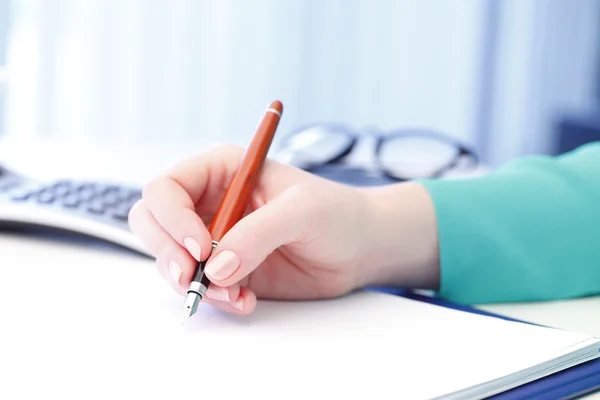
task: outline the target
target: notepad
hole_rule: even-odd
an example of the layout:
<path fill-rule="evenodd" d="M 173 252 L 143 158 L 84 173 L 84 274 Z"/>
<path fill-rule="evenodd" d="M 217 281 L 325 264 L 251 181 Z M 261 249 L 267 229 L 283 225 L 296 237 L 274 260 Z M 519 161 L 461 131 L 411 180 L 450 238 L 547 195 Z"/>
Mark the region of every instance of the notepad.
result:
<path fill-rule="evenodd" d="M 2 330 L 0 345 L 0 398 L 123 399 L 339 399 L 349 398 L 440 399 L 482 399 L 599 356 L 600 341 L 588 335 L 497 319 L 386 294 L 360 291 L 337 299 L 295 302 L 261 301 L 251 316 L 232 316 L 205 305 L 182 327 L 179 311 L 182 301 L 157 274 L 153 262 L 128 254 L 82 248 L 80 244 L 72 245 L 0 236 L 0 241 L 0 314 Z"/>

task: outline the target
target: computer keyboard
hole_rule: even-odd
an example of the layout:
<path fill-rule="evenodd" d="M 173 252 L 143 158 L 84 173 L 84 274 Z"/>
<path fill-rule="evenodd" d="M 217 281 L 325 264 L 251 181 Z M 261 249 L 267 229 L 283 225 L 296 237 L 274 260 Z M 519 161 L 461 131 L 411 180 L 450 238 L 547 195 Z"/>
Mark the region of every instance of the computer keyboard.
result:
<path fill-rule="evenodd" d="M 82 235 L 112 243 L 146 255 L 150 255 L 144 246 L 131 232 L 128 225 L 128 215 L 131 208 L 141 197 L 141 188 L 115 184 L 107 184 L 100 182 L 72 180 L 58 180 L 51 182 L 40 182 L 30 177 L 23 176 L 0 165 L 0 229 L 14 227 L 37 229 L 43 228 Z"/>

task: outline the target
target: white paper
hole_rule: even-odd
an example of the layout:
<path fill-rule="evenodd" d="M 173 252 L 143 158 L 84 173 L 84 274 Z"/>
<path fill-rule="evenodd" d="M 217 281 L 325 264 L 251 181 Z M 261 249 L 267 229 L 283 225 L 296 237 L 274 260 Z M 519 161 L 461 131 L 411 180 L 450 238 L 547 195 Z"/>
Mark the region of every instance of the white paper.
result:
<path fill-rule="evenodd" d="M 205 306 L 182 327 L 180 311 L 183 299 L 174 293 L 156 272 L 153 261 L 125 253 L 86 249 L 82 246 L 2 236 L 0 241 L 0 313 L 2 332 L 0 343 L 0 398 L 121 399 L 211 398 L 218 399 L 260 398 L 269 399 L 344 398 L 348 396 L 385 396 L 402 399 L 429 399 L 498 378 L 559 355 L 568 347 L 585 340 L 588 336 L 504 321 L 425 304 L 394 296 L 365 292 L 334 300 L 307 302 L 259 302 L 256 312 L 249 316 L 232 316 Z"/>

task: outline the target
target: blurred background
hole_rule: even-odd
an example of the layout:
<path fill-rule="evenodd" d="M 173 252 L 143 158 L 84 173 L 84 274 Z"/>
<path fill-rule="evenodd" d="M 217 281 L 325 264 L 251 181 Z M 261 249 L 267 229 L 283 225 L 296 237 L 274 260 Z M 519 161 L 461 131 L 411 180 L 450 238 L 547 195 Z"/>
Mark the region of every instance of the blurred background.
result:
<path fill-rule="evenodd" d="M 472 146 L 482 161 L 492 167 L 525 154 L 559 154 L 587 142 L 600 139 L 598 104 L 600 93 L 600 0 L 218 0 L 0 0 L 0 157 L 45 171 L 49 165 L 63 166 L 63 172 L 95 165 L 97 171 L 107 171 L 115 159 L 135 160 L 132 171 L 139 160 L 166 165 L 217 141 L 246 145 L 268 102 L 279 98 L 285 106 L 280 135 L 314 122 L 339 122 L 359 132 L 376 129 L 382 133 L 412 127 L 436 130 Z"/>

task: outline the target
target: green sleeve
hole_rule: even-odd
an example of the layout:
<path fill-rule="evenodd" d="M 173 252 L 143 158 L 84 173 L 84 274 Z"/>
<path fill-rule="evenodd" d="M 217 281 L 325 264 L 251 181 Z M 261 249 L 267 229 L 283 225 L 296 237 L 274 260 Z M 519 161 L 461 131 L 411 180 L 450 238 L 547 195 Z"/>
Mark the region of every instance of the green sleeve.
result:
<path fill-rule="evenodd" d="M 507 163 L 492 173 L 482 177 L 460 180 L 441 180 L 433 179 L 421 181 L 433 199 L 438 226 L 441 278 L 438 296 L 457 302 L 469 304 L 555 300 L 600 294 L 600 142 L 583 146 L 576 150 L 558 157 L 542 156 L 529 156 Z"/>

